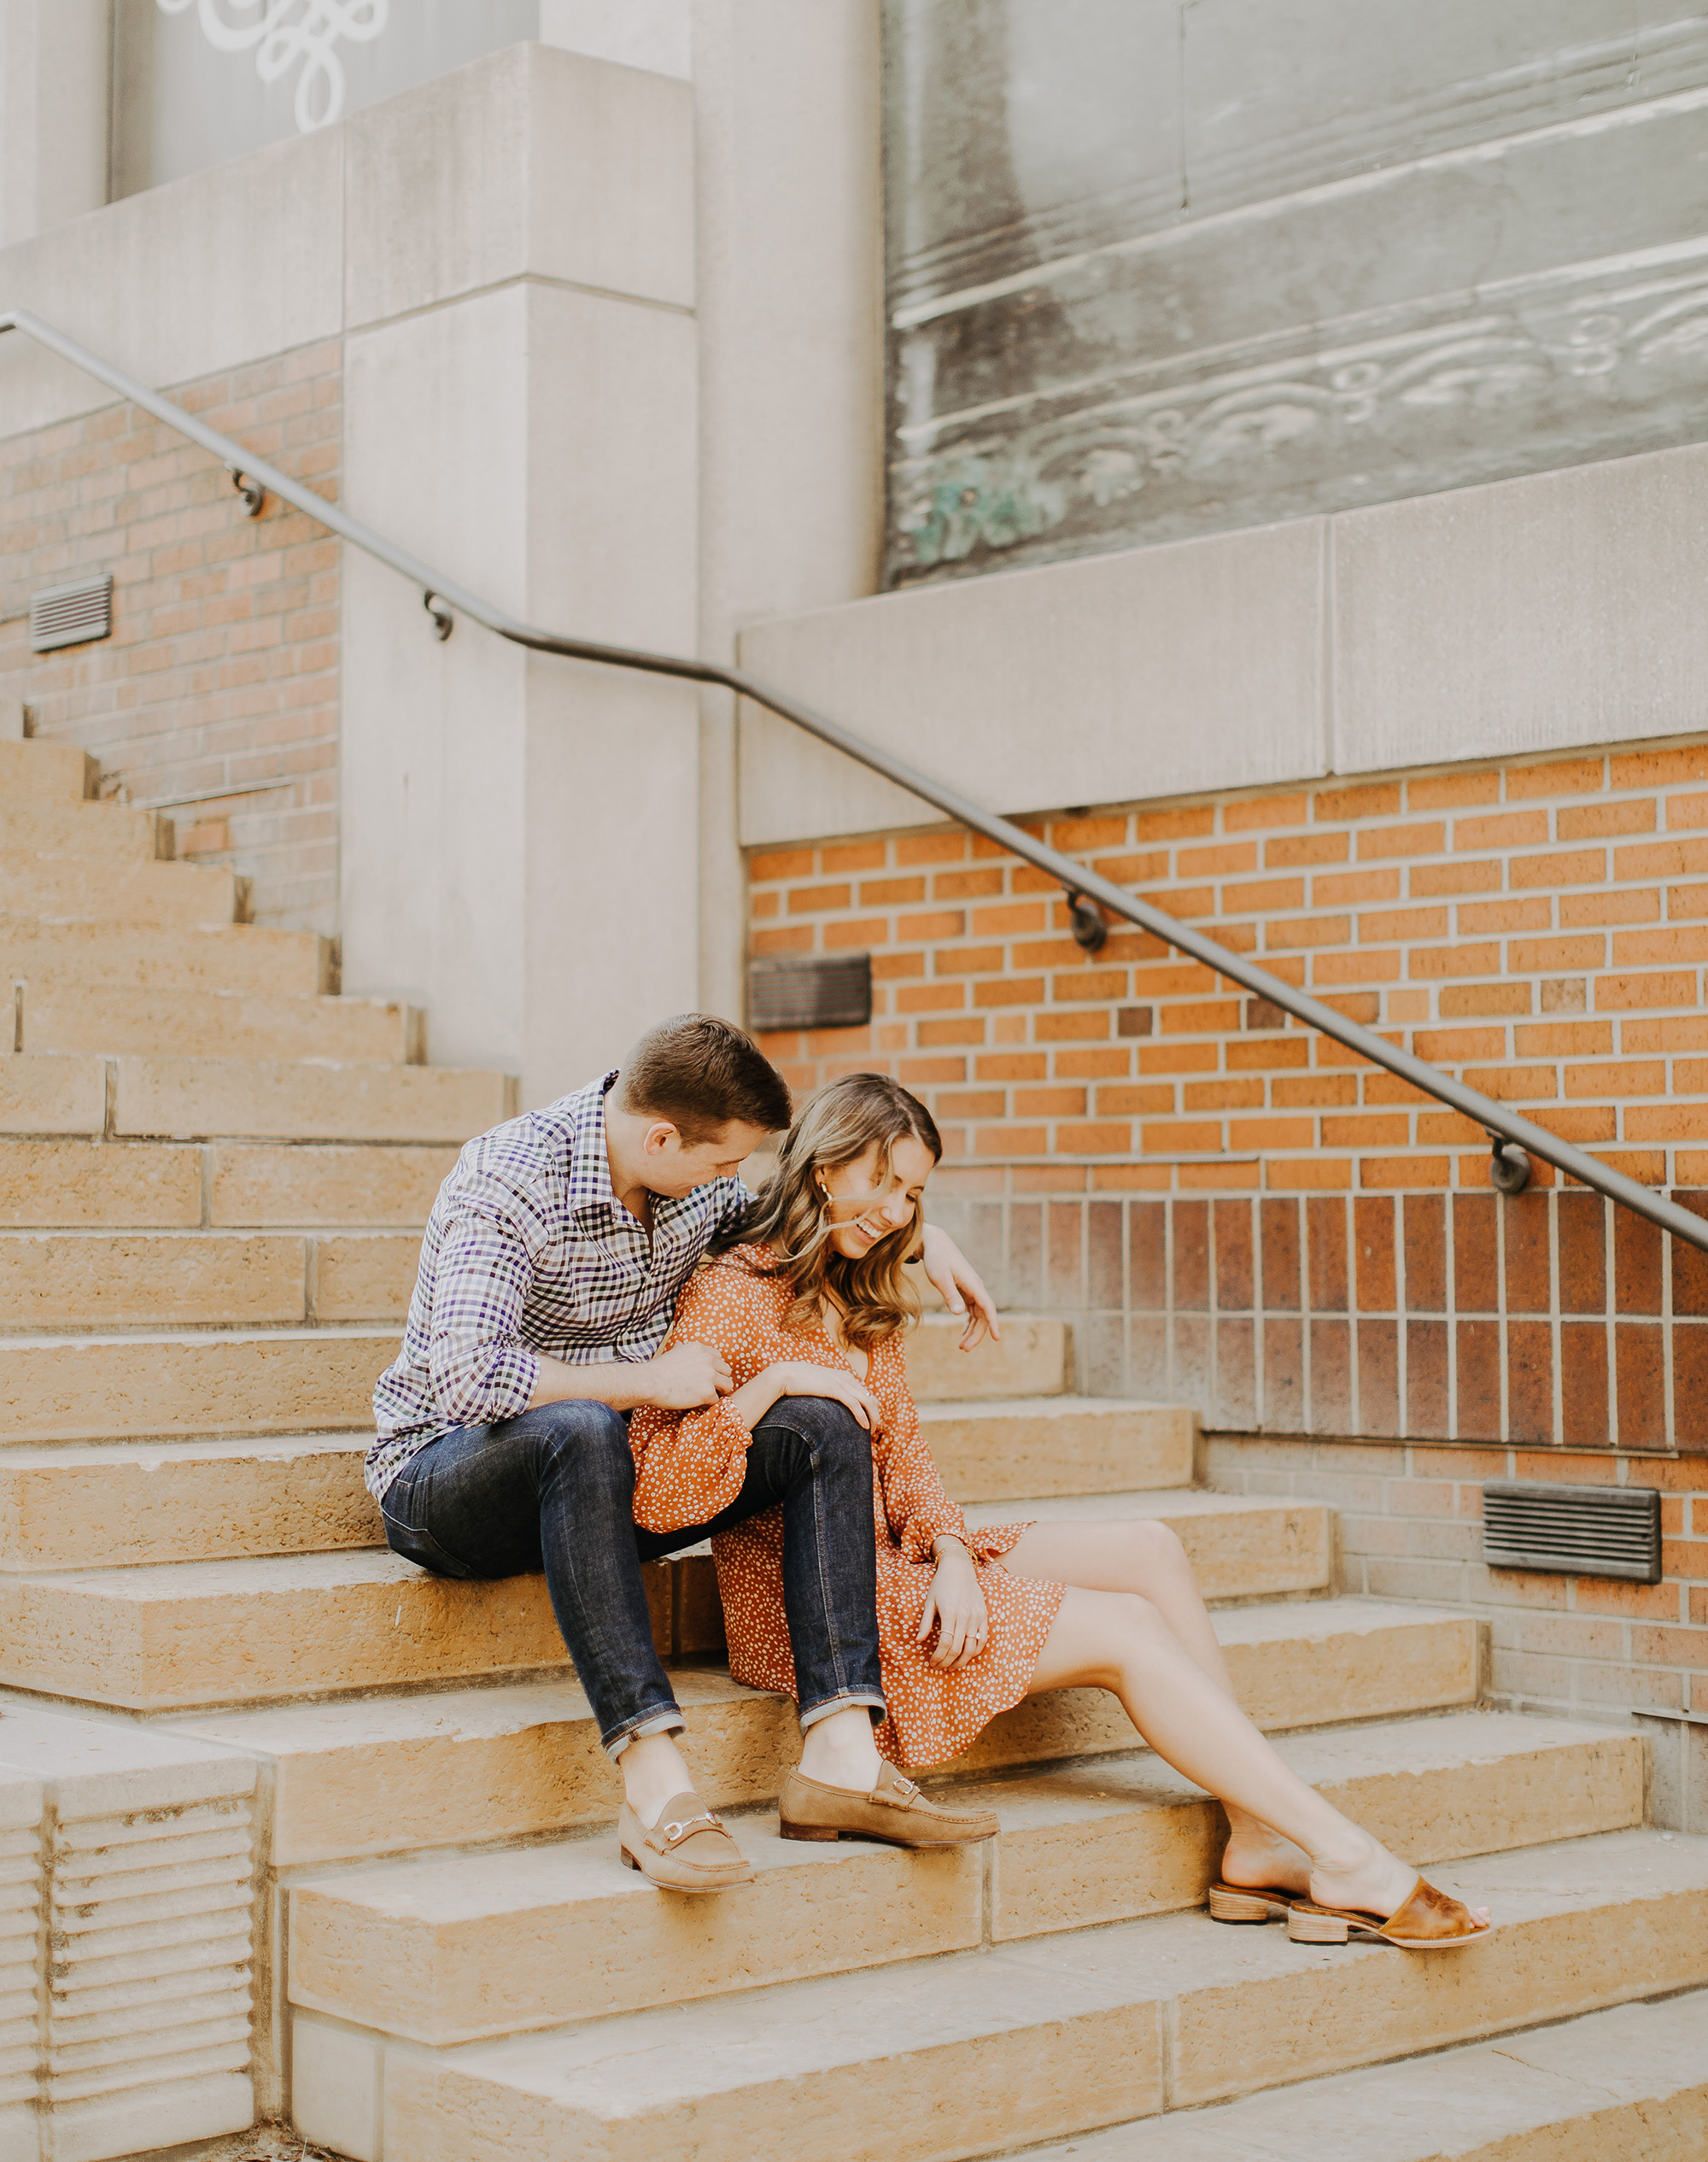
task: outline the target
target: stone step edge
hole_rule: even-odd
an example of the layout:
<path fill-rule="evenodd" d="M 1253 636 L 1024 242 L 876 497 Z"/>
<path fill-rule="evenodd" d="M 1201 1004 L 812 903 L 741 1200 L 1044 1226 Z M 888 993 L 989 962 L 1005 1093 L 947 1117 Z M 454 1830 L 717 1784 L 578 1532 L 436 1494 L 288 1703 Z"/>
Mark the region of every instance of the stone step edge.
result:
<path fill-rule="evenodd" d="M 1197 2110 L 1178 2126 L 1144 2118 L 1144 2162 L 1202 2162 L 1212 2151 L 1220 2162 L 1276 2162 L 1272 2136 L 1278 2111 L 1315 2130 L 1322 2162 L 1437 2162 L 1446 2136 L 1456 2162 L 1507 2162 L 1517 2150 L 1540 2161 L 1545 2150 L 1516 2144 L 1576 2121 L 1583 2134 L 1582 2152 L 1613 2156 L 1708 2154 L 1708 1989 L 1629 2004 L 1387 2064 L 1327 2075 Z M 1136 2123 L 1077 2136 L 1068 2144 L 1027 2150 L 1029 2162 L 1134 2162 Z M 1468 2146 L 1473 2113 L 1487 2125 L 1488 2141 Z"/>
<path fill-rule="evenodd" d="M 1448 1887 L 1504 1907 L 1508 1918 L 1488 1942 L 1461 1952 L 1397 1954 L 1388 1946 L 1310 1947 L 1290 1943 L 1278 1929 L 1230 1931 L 1195 1914 L 1167 1914 L 1069 1934 L 1081 1950 L 1070 1966 L 1057 1937 L 962 1950 L 437 2048 L 341 2022 L 332 2031 L 367 2046 L 386 2093 L 386 2140 L 434 2122 L 441 2099 L 468 2133 L 510 2097 L 528 2101 L 527 2127 L 546 2153 L 545 2135 L 591 2134 L 608 2162 L 632 2162 L 665 2150 L 690 2120 L 702 2153 L 734 2155 L 764 2097 L 810 2092 L 814 2137 L 790 2148 L 804 2162 L 831 2162 L 823 2132 L 880 2082 L 899 2107 L 893 2076 L 905 2061 L 913 2089 L 939 2095 L 986 2068 L 997 2105 L 968 2088 L 968 2109 L 937 2145 L 909 2147 L 920 2162 L 1015 2150 L 1131 2122 L 1167 2125 L 1177 2112 L 1300 2085 L 1301 2027 L 1319 2053 L 1305 2077 L 1324 2077 L 1682 1991 L 1708 1983 L 1708 1839 L 1622 1831 L 1477 1860 L 1449 1872 Z M 1617 1917 L 1641 1906 L 1647 1968 L 1634 1976 Z M 767 2045 L 746 2080 L 728 2076 L 728 2050 L 757 2033 Z M 503 2136 L 459 2147 L 459 2162 L 498 2162 L 518 2149 Z M 313 2013 L 295 2012 L 297 2078 L 312 2077 Z M 693 2083 L 670 2076 L 697 2053 L 720 2066 Z M 1035 2094 L 1056 2120 L 1026 2122 L 1017 2110 Z M 1443 1960 L 1482 1982 L 1433 1983 Z M 553 2100 L 581 2070 L 582 2099 Z"/>
<path fill-rule="evenodd" d="M 1027 1774 L 950 1792 L 954 1800 L 993 1808 L 1003 1821 L 1001 1838 L 945 1858 L 895 1853 L 863 1843 L 804 1847 L 781 1839 L 774 1808 L 728 1818 L 761 1888 L 694 1912 L 693 1980 L 675 1959 L 690 1950 L 619 1861 L 610 1834 L 290 1874 L 289 1967 L 292 2002 L 437 2047 L 686 2000 L 699 2001 L 750 1989 L 956 1951 L 1062 1939 L 1088 1927 L 1199 1913 L 1214 1866 L 1215 1806 L 1161 1763 L 1128 1757 L 1138 1777 L 1122 1784 L 1108 1763 L 1085 1766 L 1078 1776 Z M 1477 1837 L 1495 1792 L 1515 1816 L 1495 1854 L 1631 1830 L 1641 1815 L 1643 1743 L 1629 1734 L 1610 1753 L 1598 1733 L 1540 1742 L 1509 1714 L 1480 1759 L 1462 1721 L 1407 1760 L 1395 1721 L 1360 1751 L 1304 1736 L 1285 1751 L 1304 1773 L 1361 1818 L 1374 1806 L 1377 1834 L 1437 1871 L 1478 1856 L 1460 1843 Z M 836 1884 L 862 1887 L 852 1896 L 914 1911 L 920 1935 L 888 1934 L 859 1949 L 841 1940 L 775 1952 L 765 1915 L 782 1931 L 800 1902 L 819 1910 Z M 468 1978 L 521 1942 L 537 1948 L 524 2000 L 506 1985 L 471 1994 Z M 624 1947 L 588 2012 L 576 1942 Z M 1581 1786 L 1559 1809 L 1527 1803 L 1509 1783 L 1534 1780 L 1541 1756 L 1550 1787 Z M 1416 1844 L 1428 1818 L 1459 1821 L 1447 1842 L 1429 1854 Z M 851 1872 L 839 1879 L 814 1873 L 834 1863 Z M 1494 1759 L 1497 1784 L 1478 1776 Z M 1407 1793 L 1380 1797 L 1396 1778 Z"/>

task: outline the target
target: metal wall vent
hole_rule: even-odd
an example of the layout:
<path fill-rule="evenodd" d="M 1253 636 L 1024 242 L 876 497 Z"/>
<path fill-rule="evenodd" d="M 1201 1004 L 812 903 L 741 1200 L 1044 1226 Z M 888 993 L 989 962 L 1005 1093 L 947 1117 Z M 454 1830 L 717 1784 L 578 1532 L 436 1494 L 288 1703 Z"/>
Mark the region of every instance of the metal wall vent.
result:
<path fill-rule="evenodd" d="M 1659 1491 L 1497 1480 L 1483 1485 L 1483 1561 L 1493 1566 L 1620 1579 L 1652 1584 L 1662 1581 Z"/>
<path fill-rule="evenodd" d="M 109 575 L 44 589 L 30 596 L 31 650 L 40 653 L 110 636 L 113 577 Z"/>
<path fill-rule="evenodd" d="M 828 957 L 773 956 L 753 960 L 749 970 L 750 1026 L 756 1030 L 863 1027 L 870 1022 L 872 1006 L 870 954 Z"/>

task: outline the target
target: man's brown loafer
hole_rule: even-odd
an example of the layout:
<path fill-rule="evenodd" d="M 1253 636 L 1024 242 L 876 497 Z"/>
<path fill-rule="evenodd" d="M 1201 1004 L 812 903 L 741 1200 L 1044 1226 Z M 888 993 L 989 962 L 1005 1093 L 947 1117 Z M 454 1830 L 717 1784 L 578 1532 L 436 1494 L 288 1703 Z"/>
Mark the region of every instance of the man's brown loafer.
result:
<path fill-rule="evenodd" d="M 999 1828 L 997 1816 L 990 1811 L 947 1808 L 926 1799 L 919 1787 L 886 1762 L 881 1762 L 878 1782 L 869 1795 L 822 1784 L 793 1770 L 783 1784 L 779 1806 L 781 1836 L 786 1839 L 822 1841 L 851 1838 L 873 1840 L 910 1849 L 931 1849 L 993 1838 Z"/>
<path fill-rule="evenodd" d="M 752 1881 L 755 1873 L 717 1815 L 691 1791 L 677 1795 L 664 1808 L 652 1828 L 645 1827 L 625 1802 L 617 1819 L 622 1861 L 663 1888 L 690 1892 L 712 1891 Z"/>

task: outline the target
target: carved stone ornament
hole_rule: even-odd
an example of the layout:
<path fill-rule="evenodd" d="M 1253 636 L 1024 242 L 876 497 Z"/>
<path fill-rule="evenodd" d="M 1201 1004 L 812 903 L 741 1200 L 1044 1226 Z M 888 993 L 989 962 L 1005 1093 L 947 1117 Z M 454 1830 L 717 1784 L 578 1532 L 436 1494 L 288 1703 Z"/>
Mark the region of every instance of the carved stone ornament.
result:
<path fill-rule="evenodd" d="M 342 39 L 355 44 L 372 42 L 388 27 L 390 0 L 155 0 L 162 14 L 176 16 L 195 3 L 203 35 L 216 50 L 232 54 L 254 51 L 256 73 L 269 85 L 301 62 L 295 95 L 295 117 L 299 132 L 307 133 L 342 118 L 348 84 L 336 47 Z"/>

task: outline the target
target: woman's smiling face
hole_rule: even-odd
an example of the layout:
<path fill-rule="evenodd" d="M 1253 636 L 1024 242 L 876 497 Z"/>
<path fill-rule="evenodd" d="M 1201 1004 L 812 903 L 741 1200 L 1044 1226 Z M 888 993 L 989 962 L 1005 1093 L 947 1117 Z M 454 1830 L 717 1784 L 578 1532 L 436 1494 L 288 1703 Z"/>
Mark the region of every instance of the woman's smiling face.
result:
<path fill-rule="evenodd" d="M 830 1244 L 834 1251 L 847 1258 L 862 1259 L 883 1239 L 913 1221 L 921 1192 L 935 1162 L 930 1150 L 913 1136 L 905 1134 L 893 1144 L 886 1173 L 881 1148 L 875 1142 L 860 1157 L 835 1167 L 821 1166 L 815 1175 L 822 1192 L 828 1198 L 833 1224 Z"/>

